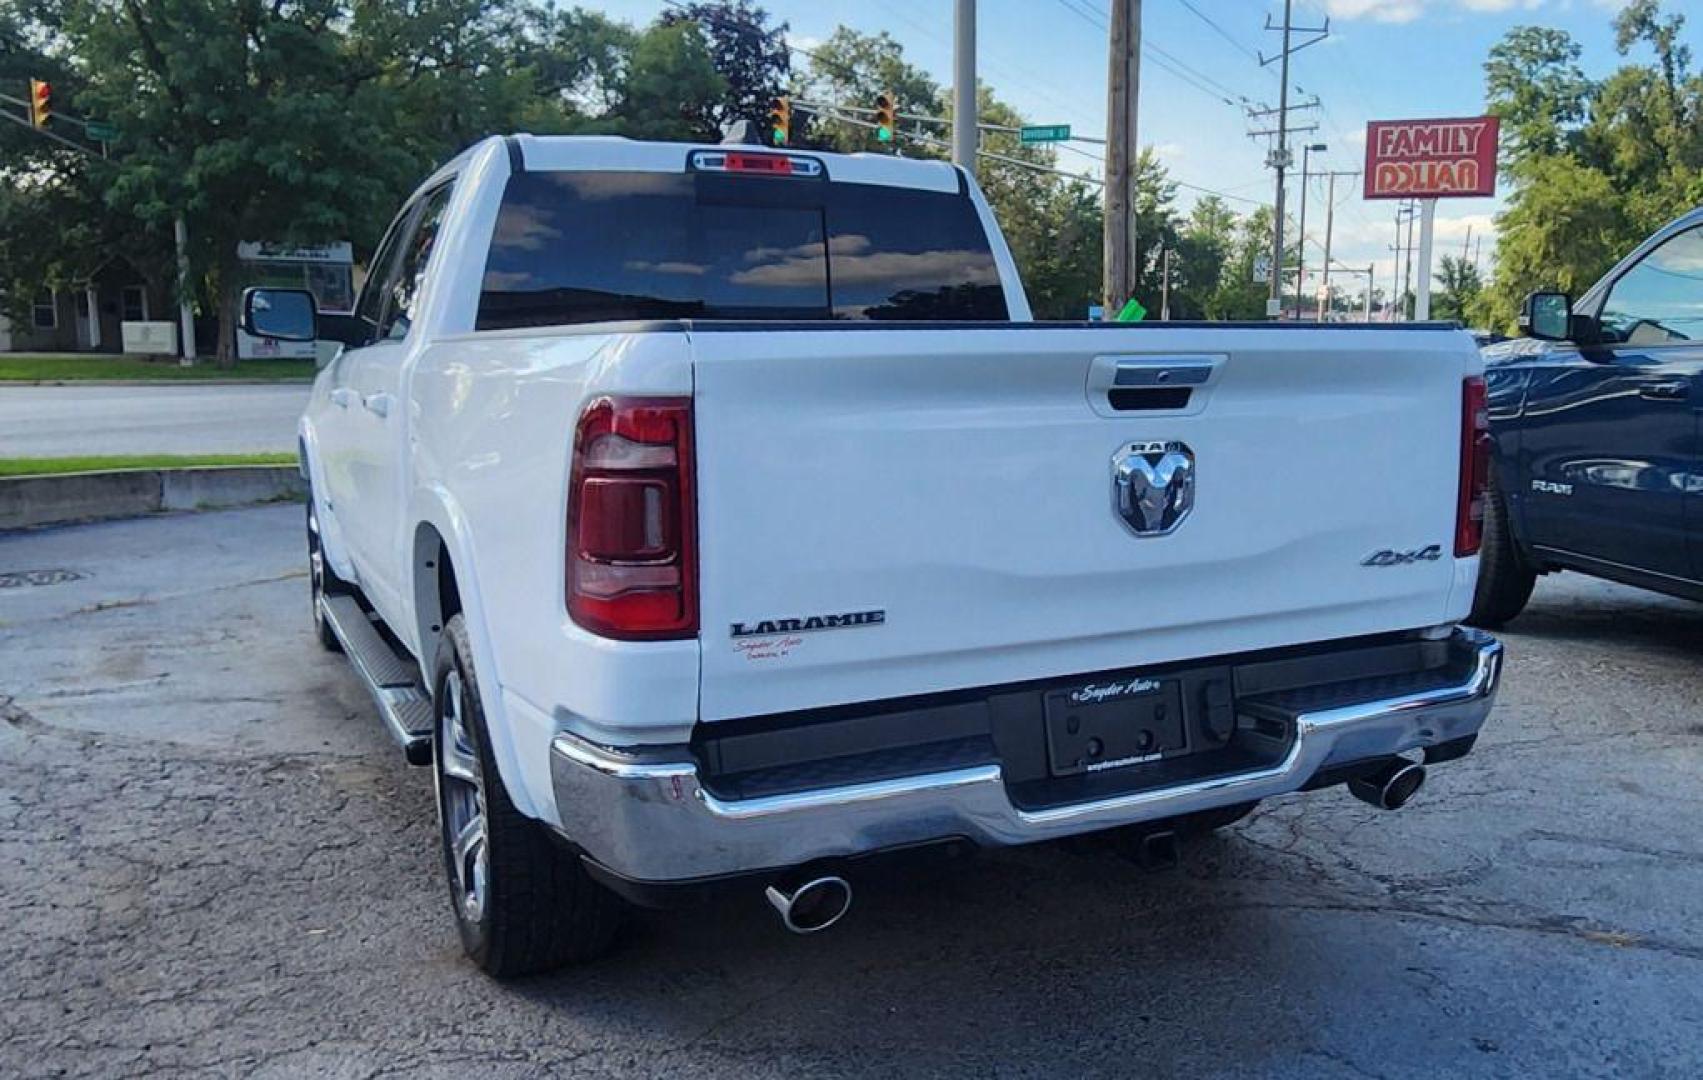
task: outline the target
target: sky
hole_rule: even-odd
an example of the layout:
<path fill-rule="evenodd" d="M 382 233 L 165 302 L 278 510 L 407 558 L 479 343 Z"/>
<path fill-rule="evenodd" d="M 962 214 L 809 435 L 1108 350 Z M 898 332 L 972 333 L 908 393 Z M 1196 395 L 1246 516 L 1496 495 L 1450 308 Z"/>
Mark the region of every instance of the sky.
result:
<path fill-rule="evenodd" d="M 1291 58 L 1292 99 L 1318 97 L 1321 107 L 1292 121 L 1319 129 L 1290 137 L 1297 164 L 1308 141 L 1328 147 L 1310 155 L 1313 170 L 1358 170 L 1362 164 L 1366 121 L 1479 115 L 1485 109 L 1483 64 L 1491 47 L 1515 25 L 1545 25 L 1568 31 L 1583 48 L 1582 65 L 1589 76 L 1601 78 L 1624 61 L 1615 53 L 1612 19 L 1625 0 L 1294 0 L 1295 25 L 1329 26 L 1329 36 Z M 1273 200 L 1274 174 L 1263 165 L 1268 139 L 1250 139 L 1244 101 L 1275 107 L 1280 86 L 1275 64 L 1262 68 L 1255 54 L 1272 55 L 1282 35 L 1264 30 L 1268 17 L 1281 24 L 1283 0 L 1144 0 L 1142 28 L 1144 44 L 1138 124 L 1139 140 L 1155 148 L 1180 186 L 1178 202 L 1185 211 L 1206 188 L 1221 193 L 1240 211 Z M 978 7 L 978 77 L 1034 124 L 1069 123 L 1074 133 L 1105 138 L 1107 0 L 980 0 Z M 867 33 L 885 30 L 903 43 L 907 59 L 949 86 L 952 72 L 953 0 L 760 0 L 775 19 L 789 24 L 789 42 L 806 50 L 842 24 Z M 1339 177 L 1332 233 L 1332 264 L 1375 268 L 1379 287 L 1392 294 L 1396 203 L 1363 200 L 1358 178 Z M 1481 269 L 1490 272 L 1498 198 L 1443 199 L 1437 207 L 1434 255 L 1463 253 L 1470 229 L 1473 251 L 1483 236 Z M 1308 182 L 1307 263 L 1322 265 L 1326 180 Z M 632 23 L 648 22 L 665 9 L 662 0 L 607 0 L 585 4 Z M 1089 156 L 1061 150 L 1059 167 L 1096 171 L 1102 167 Z M 1295 221 L 1301 184 L 1292 172 L 1287 217 Z M 1670 11 L 1703 8 L 1703 0 L 1666 0 Z M 1078 143 L 1080 149 L 1098 155 L 1102 147 Z"/>

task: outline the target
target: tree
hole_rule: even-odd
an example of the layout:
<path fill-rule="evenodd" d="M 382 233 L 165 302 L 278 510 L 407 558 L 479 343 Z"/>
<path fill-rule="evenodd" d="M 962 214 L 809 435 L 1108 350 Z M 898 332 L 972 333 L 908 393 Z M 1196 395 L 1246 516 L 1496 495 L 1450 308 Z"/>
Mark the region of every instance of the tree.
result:
<path fill-rule="evenodd" d="M 660 19 L 665 26 L 687 21 L 698 25 L 708 40 L 712 65 L 725 84 L 725 90 L 712 102 L 711 118 L 720 127 L 744 118 L 754 133 L 765 128 L 771 100 L 786 90 L 791 81 L 790 53 L 785 40 L 788 23 L 769 26 L 769 12 L 747 0 L 715 0 L 685 4 L 682 8 L 665 11 Z"/>
<path fill-rule="evenodd" d="M 1433 317 L 1464 323 L 1471 323 L 1483 285 L 1477 266 L 1464 258 L 1444 255 L 1441 262 L 1437 292 L 1432 301 Z"/>
<path fill-rule="evenodd" d="M 720 138 L 715 105 L 727 89 L 727 82 L 715 69 L 708 42 L 697 23 L 685 22 L 669 25 L 660 23 L 647 28 L 634 41 L 628 64 L 619 86 L 619 99 L 601 125 L 635 139 L 717 142 Z"/>
<path fill-rule="evenodd" d="M 1269 283 L 1254 280 L 1255 266 L 1258 261 L 1268 256 L 1273 224 L 1273 212 L 1270 207 L 1261 206 L 1240 222 L 1233 244 L 1230 259 L 1206 305 L 1206 318 L 1220 320 L 1255 320 L 1264 318 L 1269 290 Z"/>
<path fill-rule="evenodd" d="M 1666 14 L 1658 0 L 1632 0 L 1615 19 L 1616 45 L 1622 56 L 1647 48 L 1655 63 L 1628 63 L 1599 82 L 1588 79 L 1578 67 L 1579 46 L 1561 31 L 1535 27 L 1515 28 L 1492 50 L 1485 69 L 1490 108 L 1504 119 L 1504 175 L 1511 188 L 1507 208 L 1499 217 L 1495 278 L 1469 311 L 1472 321 L 1493 329 L 1511 329 L 1522 297 L 1533 289 L 1558 287 L 1578 294 L 1651 231 L 1703 199 L 1703 79 L 1692 73 L 1690 48 L 1683 44 L 1684 15 Z"/>
<path fill-rule="evenodd" d="M 1565 31 L 1546 27 L 1527 26 L 1514 28 L 1491 50 L 1485 66 L 1489 111 L 1502 119 L 1503 158 L 1510 168 L 1518 169 L 1527 159 L 1565 153 L 1576 140 L 1576 127 L 1586 114 L 1595 88 L 1578 66 L 1581 48 Z"/>
<path fill-rule="evenodd" d="M 1209 317 L 1212 298 L 1219 288 L 1236 243 L 1237 219 L 1223 199 L 1215 195 L 1209 195 L 1197 200 L 1176 238 L 1177 257 L 1173 276 L 1171 305 L 1174 318 L 1197 319 Z"/>
<path fill-rule="evenodd" d="M 922 70 L 905 61 L 902 44 L 885 32 L 870 36 L 840 25 L 823 44 L 813 48 L 808 72 L 795 89 L 812 101 L 874 109 L 876 96 L 891 92 L 899 112 L 930 116 L 945 116 L 948 105 L 939 85 Z M 890 151 L 869 127 L 828 116 L 806 115 L 805 138 L 800 142 L 842 152 Z M 945 157 L 946 150 L 917 140 L 905 140 L 901 148 L 907 156 Z M 930 126 L 929 133 L 937 139 L 944 129 Z M 912 131 L 911 122 L 901 122 L 901 127 Z M 869 117 L 850 113 L 868 123 Z"/>

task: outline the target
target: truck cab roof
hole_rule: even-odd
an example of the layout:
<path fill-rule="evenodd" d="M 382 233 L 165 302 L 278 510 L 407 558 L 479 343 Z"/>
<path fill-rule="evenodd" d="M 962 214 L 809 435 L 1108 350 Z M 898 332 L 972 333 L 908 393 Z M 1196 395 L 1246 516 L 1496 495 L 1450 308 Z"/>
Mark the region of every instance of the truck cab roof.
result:
<path fill-rule="evenodd" d="M 937 160 L 903 158 L 885 154 L 847 154 L 788 147 L 737 146 L 702 143 L 640 141 L 618 136 L 543 136 L 521 133 L 504 136 L 493 136 L 470 147 L 437 171 L 441 175 L 455 172 L 492 143 L 505 143 L 512 167 L 517 171 L 625 171 L 679 173 L 686 171 L 691 154 L 698 151 L 786 155 L 821 163 L 829 180 L 944 192 L 963 190 L 963 173 L 950 163 Z"/>

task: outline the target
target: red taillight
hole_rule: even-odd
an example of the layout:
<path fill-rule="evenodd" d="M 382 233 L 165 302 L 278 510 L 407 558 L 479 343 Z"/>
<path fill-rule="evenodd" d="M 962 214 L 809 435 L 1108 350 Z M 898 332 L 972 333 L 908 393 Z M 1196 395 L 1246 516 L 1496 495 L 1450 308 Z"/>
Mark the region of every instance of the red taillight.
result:
<path fill-rule="evenodd" d="M 1464 380 L 1462 391 L 1461 446 L 1455 553 L 1457 557 L 1477 555 L 1481 547 L 1492 445 L 1489 422 L 1486 382 L 1482 377 L 1474 376 Z"/>
<path fill-rule="evenodd" d="M 606 637 L 630 640 L 689 638 L 698 634 L 692 410 L 691 398 L 604 397 L 591 402 L 581 414 L 576 432 L 567 511 L 566 596 L 570 616 L 583 628 Z"/>

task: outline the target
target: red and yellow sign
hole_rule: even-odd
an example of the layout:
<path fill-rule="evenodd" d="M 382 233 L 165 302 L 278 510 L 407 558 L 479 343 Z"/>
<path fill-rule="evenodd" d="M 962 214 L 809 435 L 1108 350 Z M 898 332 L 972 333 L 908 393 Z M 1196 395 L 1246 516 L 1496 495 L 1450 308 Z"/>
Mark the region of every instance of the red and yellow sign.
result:
<path fill-rule="evenodd" d="M 1495 188 L 1499 118 L 1488 117 L 1369 122 L 1367 129 L 1365 168 L 1365 198 L 1372 199 L 1493 196 Z"/>

